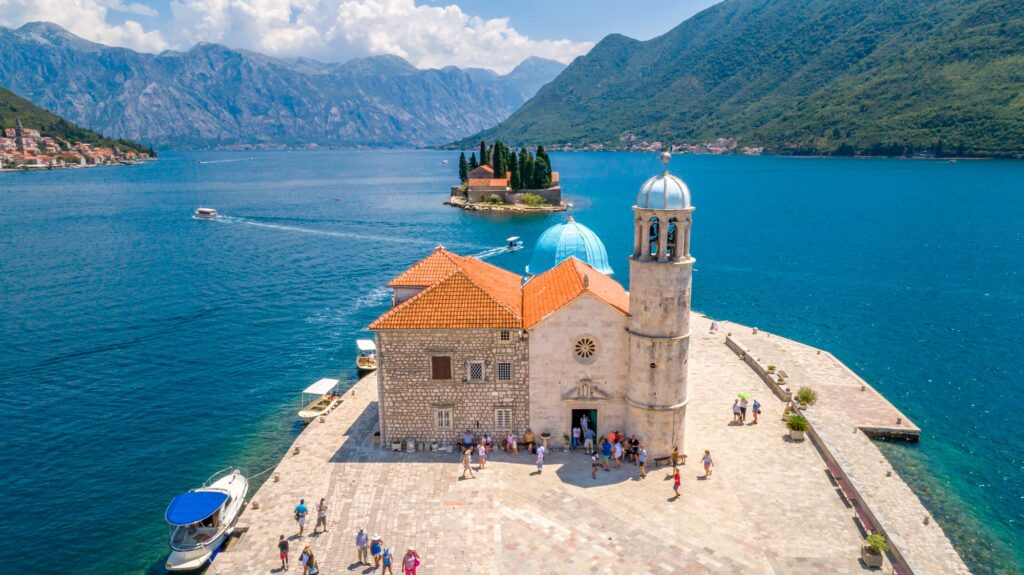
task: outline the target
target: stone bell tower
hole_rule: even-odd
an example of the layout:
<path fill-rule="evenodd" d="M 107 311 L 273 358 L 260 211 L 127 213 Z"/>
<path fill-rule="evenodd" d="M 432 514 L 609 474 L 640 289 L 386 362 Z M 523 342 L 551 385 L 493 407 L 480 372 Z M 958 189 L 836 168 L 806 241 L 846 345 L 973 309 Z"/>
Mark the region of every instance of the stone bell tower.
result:
<path fill-rule="evenodd" d="M 693 211 L 688 187 L 683 181 L 667 172 L 671 155 L 665 151 L 660 157 L 665 166 L 664 171 L 646 181 L 641 188 L 634 208 L 634 251 L 630 261 L 629 378 L 626 396 L 628 432 L 637 434 L 652 456 L 668 455 L 676 444 L 685 453 L 684 439 L 686 407 L 688 398 L 688 354 L 690 339 L 691 282 L 694 259 L 690 255 L 690 233 Z"/>

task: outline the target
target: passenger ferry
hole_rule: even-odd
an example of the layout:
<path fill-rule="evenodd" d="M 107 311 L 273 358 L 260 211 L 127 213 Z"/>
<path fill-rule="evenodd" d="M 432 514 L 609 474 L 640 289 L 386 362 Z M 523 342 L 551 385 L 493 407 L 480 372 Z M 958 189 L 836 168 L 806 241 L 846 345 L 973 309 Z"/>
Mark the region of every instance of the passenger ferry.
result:
<path fill-rule="evenodd" d="M 197 219 L 216 219 L 218 216 L 216 209 L 203 207 L 200 207 L 195 210 L 193 217 Z"/>

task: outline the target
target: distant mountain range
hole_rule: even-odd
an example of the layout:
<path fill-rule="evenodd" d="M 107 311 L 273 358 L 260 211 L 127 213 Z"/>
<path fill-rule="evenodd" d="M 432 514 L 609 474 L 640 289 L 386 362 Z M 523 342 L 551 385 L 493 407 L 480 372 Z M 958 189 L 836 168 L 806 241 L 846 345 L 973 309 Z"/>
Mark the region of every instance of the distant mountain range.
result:
<path fill-rule="evenodd" d="M 109 139 L 93 131 L 82 128 L 67 120 L 52 113 L 5 89 L 0 88 L 0 128 L 14 128 L 19 117 L 25 129 L 37 129 L 42 136 L 62 139 L 72 143 L 85 143 L 93 145 L 154 154 L 151 149 L 130 141 Z"/>
<path fill-rule="evenodd" d="M 623 146 L 636 139 L 696 143 L 723 137 L 738 137 L 741 146 L 768 146 L 782 151 L 897 154 L 912 150 L 935 150 L 941 154 L 1024 155 L 1024 1 L 1012 0 L 726 0 L 689 19 L 662 36 L 642 42 L 619 35 L 607 36 L 501 124 L 460 142 L 466 147 L 482 139 L 521 143 Z"/>
<path fill-rule="evenodd" d="M 163 147 L 200 147 L 241 144 L 318 145 L 344 147 L 438 144 L 460 138 L 502 121 L 565 67 L 561 63 L 530 57 L 511 72 L 503 76 L 487 70 L 450 68 L 420 70 L 396 56 L 377 56 L 334 65 L 306 59 L 279 59 L 213 44 L 200 44 L 185 52 L 168 51 L 154 56 L 86 41 L 51 23 L 29 23 L 15 30 L 0 27 L 0 84 L 73 121 L 112 137 L 141 141 Z"/>

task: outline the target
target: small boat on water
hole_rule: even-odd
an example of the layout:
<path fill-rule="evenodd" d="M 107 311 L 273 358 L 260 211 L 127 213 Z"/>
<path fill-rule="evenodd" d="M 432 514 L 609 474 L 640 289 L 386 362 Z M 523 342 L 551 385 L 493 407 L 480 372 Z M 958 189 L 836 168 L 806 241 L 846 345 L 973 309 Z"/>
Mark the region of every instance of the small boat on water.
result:
<path fill-rule="evenodd" d="M 329 412 L 342 401 L 338 391 L 339 379 L 323 378 L 313 383 L 302 392 L 301 401 L 303 407 L 297 414 L 307 424 L 318 416 Z M 309 396 L 314 397 L 310 402 Z"/>
<path fill-rule="evenodd" d="M 195 210 L 193 217 L 197 219 L 215 219 L 219 216 L 215 208 L 200 207 Z"/>
<path fill-rule="evenodd" d="M 241 512 L 248 489 L 248 481 L 238 469 L 229 468 L 216 473 L 199 488 L 177 496 L 172 500 L 165 513 L 170 532 L 169 543 L 171 550 L 164 567 L 169 571 L 190 571 L 198 569 L 210 562 L 233 531 L 235 523 Z"/>
<path fill-rule="evenodd" d="M 356 343 L 359 350 L 356 363 L 359 370 L 364 371 L 372 371 L 377 369 L 376 354 L 376 348 L 373 340 L 365 339 L 359 339 Z"/>
<path fill-rule="evenodd" d="M 525 246 L 519 236 L 513 236 L 506 239 L 507 244 L 506 248 L 510 251 L 513 251 L 521 249 Z"/>
<path fill-rule="evenodd" d="M 446 159 L 444 159 L 440 161 L 441 165 L 446 165 L 448 164 L 448 160 Z"/>

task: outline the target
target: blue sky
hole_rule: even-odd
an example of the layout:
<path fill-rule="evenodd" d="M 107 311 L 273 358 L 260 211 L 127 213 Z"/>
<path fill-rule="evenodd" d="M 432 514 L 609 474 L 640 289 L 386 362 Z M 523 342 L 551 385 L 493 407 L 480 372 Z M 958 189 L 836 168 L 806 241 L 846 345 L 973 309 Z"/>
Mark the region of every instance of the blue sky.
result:
<path fill-rule="evenodd" d="M 0 25 L 16 27 L 30 20 L 50 20 L 89 40 L 153 53 L 168 49 L 184 50 L 201 41 L 214 42 L 282 57 L 303 56 L 328 61 L 343 61 L 356 57 L 388 53 L 400 55 L 419 67 L 460 66 L 481 66 L 505 72 L 527 56 L 535 55 L 567 62 L 586 51 L 608 33 L 618 33 L 645 40 L 665 32 L 718 0 L 516 0 L 512 2 L 473 0 L 0 0 Z"/>

